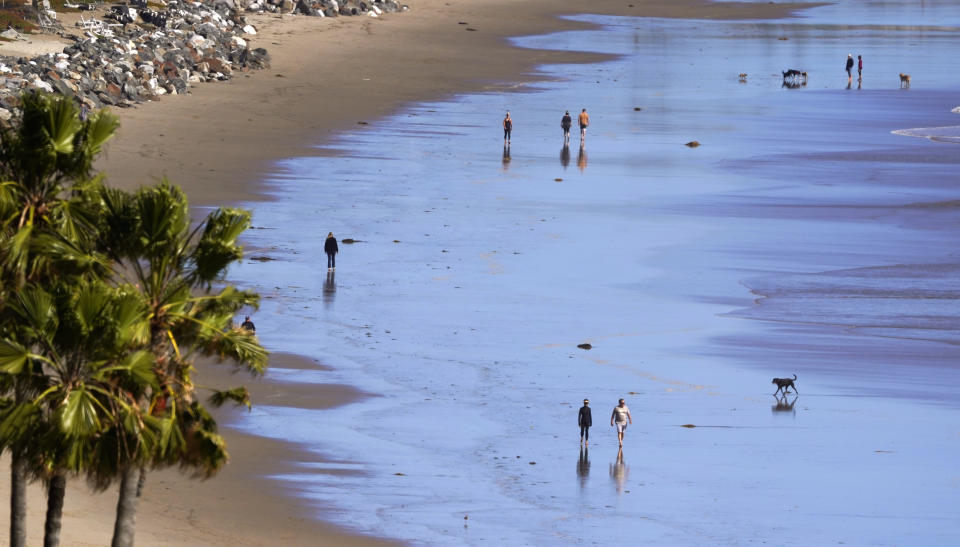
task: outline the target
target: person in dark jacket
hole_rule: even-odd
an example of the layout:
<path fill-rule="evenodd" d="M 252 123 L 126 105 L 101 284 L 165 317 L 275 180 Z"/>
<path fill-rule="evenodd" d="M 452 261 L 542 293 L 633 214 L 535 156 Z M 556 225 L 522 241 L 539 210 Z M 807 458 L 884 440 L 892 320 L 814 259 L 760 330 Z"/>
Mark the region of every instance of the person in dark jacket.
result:
<path fill-rule="evenodd" d="M 324 249 L 328 259 L 328 271 L 332 271 L 335 270 L 335 256 L 338 252 L 338 246 L 337 241 L 331 231 L 325 240 Z"/>
<path fill-rule="evenodd" d="M 592 425 L 592 417 L 591 410 L 589 407 L 589 400 L 584 398 L 583 405 L 579 410 L 578 419 L 578 424 L 580 428 L 580 440 L 581 444 L 589 445 L 589 429 Z"/>
<path fill-rule="evenodd" d="M 852 54 L 848 54 L 848 59 L 847 57 L 845 68 L 848 74 L 848 83 L 852 81 L 852 70 L 854 65 L 854 61 L 852 57 Z"/>
<path fill-rule="evenodd" d="M 241 328 L 251 333 L 255 333 L 256 329 L 255 325 L 251 320 L 250 316 L 245 316 L 245 320 L 241 323 Z"/>
<path fill-rule="evenodd" d="M 561 126 L 563 130 L 564 142 L 565 145 L 569 144 L 570 136 L 570 130 L 572 126 L 572 118 L 567 110 L 561 121 Z"/>

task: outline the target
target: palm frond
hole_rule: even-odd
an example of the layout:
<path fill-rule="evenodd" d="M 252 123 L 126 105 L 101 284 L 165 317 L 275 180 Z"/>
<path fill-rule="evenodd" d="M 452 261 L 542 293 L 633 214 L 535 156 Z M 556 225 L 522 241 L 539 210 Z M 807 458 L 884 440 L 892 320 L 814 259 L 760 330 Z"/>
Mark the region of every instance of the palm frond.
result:
<path fill-rule="evenodd" d="M 237 406 L 245 405 L 248 409 L 252 408 L 249 391 L 246 387 L 242 386 L 226 390 L 217 390 L 212 393 L 208 400 L 212 407 L 219 408 L 228 401 L 232 401 Z"/>

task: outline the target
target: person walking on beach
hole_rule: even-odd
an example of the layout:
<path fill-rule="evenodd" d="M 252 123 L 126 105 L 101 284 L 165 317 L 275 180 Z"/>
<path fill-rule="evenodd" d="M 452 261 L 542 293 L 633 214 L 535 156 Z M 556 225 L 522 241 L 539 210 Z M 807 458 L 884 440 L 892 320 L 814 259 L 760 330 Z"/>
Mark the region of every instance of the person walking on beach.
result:
<path fill-rule="evenodd" d="M 862 81 L 863 60 L 861 55 L 858 55 L 857 67 L 858 71 L 858 81 Z"/>
<path fill-rule="evenodd" d="M 504 139 L 505 143 L 509 144 L 510 142 L 513 122 L 508 110 L 503 121 Z"/>
<path fill-rule="evenodd" d="M 581 145 L 584 143 L 586 130 L 589 124 L 589 115 L 584 107 L 578 117 L 578 124 L 580 129 L 580 133 Z"/>
<path fill-rule="evenodd" d="M 338 252 L 338 246 L 337 241 L 331 231 L 325 240 L 324 249 L 328 259 L 328 271 L 332 271 L 335 270 L 335 256 Z"/>
<path fill-rule="evenodd" d="M 853 62 L 852 54 L 848 54 L 848 57 L 846 61 L 845 69 L 848 74 L 848 83 L 852 82 L 852 69 L 854 65 L 854 60 Z"/>
<path fill-rule="evenodd" d="M 624 434 L 627 427 L 628 423 L 632 425 L 632 417 L 628 408 L 625 403 L 625 399 L 620 398 L 618 404 L 613 410 L 611 417 L 611 426 L 616 426 L 619 444 L 622 448 Z"/>
<path fill-rule="evenodd" d="M 242 324 L 241 323 L 241 328 L 247 331 L 252 334 L 255 333 L 256 329 L 255 325 L 251 320 L 250 316 L 246 316 Z"/>
<path fill-rule="evenodd" d="M 562 118 L 561 122 L 561 126 L 563 130 L 564 142 L 565 145 L 569 144 L 570 136 L 570 130 L 572 126 L 572 119 L 568 110 L 567 110 Z"/>
<path fill-rule="evenodd" d="M 580 428 L 580 443 L 583 444 L 589 445 L 589 429 L 592 425 L 592 417 L 591 410 L 589 407 L 589 400 L 584 398 L 583 405 L 579 410 L 578 417 L 578 424 Z"/>

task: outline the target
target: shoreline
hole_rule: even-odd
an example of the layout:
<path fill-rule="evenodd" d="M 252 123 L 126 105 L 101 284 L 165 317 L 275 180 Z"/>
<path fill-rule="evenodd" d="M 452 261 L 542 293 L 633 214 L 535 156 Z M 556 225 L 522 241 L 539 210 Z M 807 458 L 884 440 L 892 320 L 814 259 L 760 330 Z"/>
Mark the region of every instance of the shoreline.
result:
<path fill-rule="evenodd" d="M 121 128 L 97 165 L 114 185 L 130 189 L 166 177 L 185 188 L 194 206 L 264 199 L 264 191 L 256 186 L 277 159 L 316 154 L 316 148 L 340 132 L 393 113 L 406 104 L 434 100 L 467 91 L 507 89 L 511 84 L 534 82 L 539 78 L 531 73 L 538 65 L 554 63 L 589 63 L 604 59 L 602 55 L 516 48 L 508 42 L 511 37 L 588 28 L 592 26 L 560 18 L 586 11 L 601 15 L 707 19 L 764 19 L 785 17 L 815 4 L 763 4 L 713 3 L 708 0 L 655 0 L 635 6 L 622 0 L 598 0 L 585 11 L 581 5 L 560 6 L 549 0 L 468 2 L 452 5 L 441 0 L 420 0 L 408 12 L 376 18 L 281 18 L 255 15 L 248 18 L 259 30 L 251 45 L 266 47 L 271 56 L 271 68 L 238 75 L 229 82 L 194 87 L 189 95 L 170 97 L 121 112 Z"/>
<path fill-rule="evenodd" d="M 170 97 L 129 110 L 117 110 L 122 126 L 97 166 L 107 174 L 109 183 L 129 189 L 165 176 L 185 189 L 195 208 L 268 198 L 268 190 L 257 185 L 277 159 L 315 154 L 317 146 L 361 121 L 373 122 L 411 103 L 437 99 L 465 91 L 504 89 L 509 82 L 535 82 L 534 67 L 554 62 L 595 62 L 603 55 L 518 49 L 508 42 L 509 37 L 588 27 L 559 17 L 584 11 L 562 7 L 546 0 L 471 2 L 450 6 L 440 0 L 417 2 L 409 13 L 377 19 L 357 18 L 326 19 L 299 17 L 292 21 L 263 16 L 249 16 L 261 31 L 254 43 L 269 48 L 273 68 L 241 75 L 230 82 L 196 87 L 187 97 Z M 265 544 L 278 539 L 277 528 L 284 527 L 286 544 L 315 544 L 319 538 L 340 544 L 380 544 L 376 539 L 354 534 L 305 516 L 307 510 L 266 475 L 282 473 L 289 461 L 302 461 L 307 451 L 288 444 L 227 431 L 233 460 L 218 477 L 206 482 L 192 481 L 173 470 L 151 475 L 139 513 L 138 540 L 144 543 L 168 543 L 168 531 L 190 522 L 189 539 L 175 538 L 177 544 Z M 701 0 L 679 3 L 659 0 L 634 9 L 625 2 L 600 1 L 589 5 L 591 14 L 697 18 L 779 18 L 811 4 L 713 4 Z M 67 493 L 64 532 L 67 544 L 104 542 L 112 526 L 114 492 L 90 496 L 80 480 L 72 480 Z M 328 396 L 339 406 L 366 396 L 346 386 L 334 386 Z M 34 485 L 29 498 L 32 518 L 42 522 L 42 492 Z M 269 384 L 287 395 L 275 382 L 239 379 L 254 390 L 254 405 L 265 395 L 254 384 Z M 38 540 L 41 526 L 30 523 L 31 542 Z M 336 48 L 335 54 L 323 56 L 323 50 Z M 355 39 L 349 52 L 341 45 Z M 212 504 L 223 504 L 216 512 L 208 510 Z M 461 20 L 477 31 L 466 32 Z M 491 113 L 492 126 L 500 113 Z M 437 52 L 438 43 L 449 47 Z"/>

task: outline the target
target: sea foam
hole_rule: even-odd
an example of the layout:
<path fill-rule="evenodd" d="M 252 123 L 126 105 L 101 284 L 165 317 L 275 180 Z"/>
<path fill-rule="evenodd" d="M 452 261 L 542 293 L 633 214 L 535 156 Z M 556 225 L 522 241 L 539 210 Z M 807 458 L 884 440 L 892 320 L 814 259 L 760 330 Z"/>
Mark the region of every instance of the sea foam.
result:
<path fill-rule="evenodd" d="M 938 142 L 955 143 L 960 144 L 960 126 L 945 126 L 941 127 L 915 128 L 895 130 L 891 132 L 898 135 L 923 138 Z"/>

